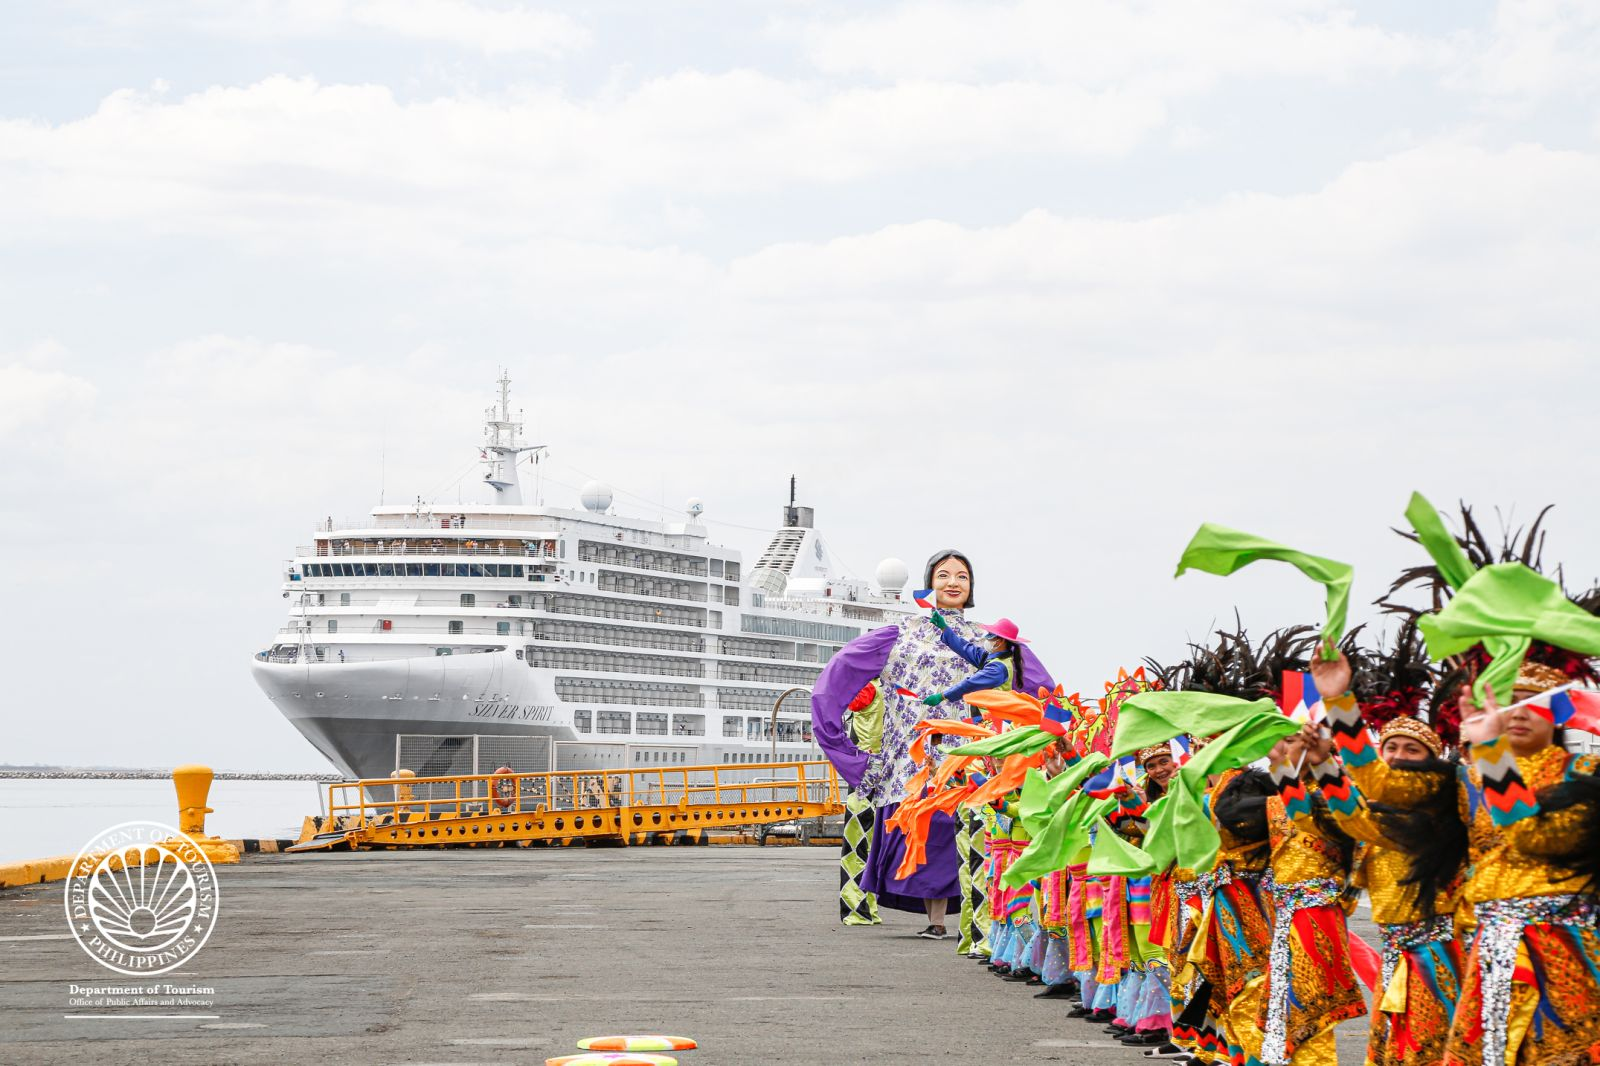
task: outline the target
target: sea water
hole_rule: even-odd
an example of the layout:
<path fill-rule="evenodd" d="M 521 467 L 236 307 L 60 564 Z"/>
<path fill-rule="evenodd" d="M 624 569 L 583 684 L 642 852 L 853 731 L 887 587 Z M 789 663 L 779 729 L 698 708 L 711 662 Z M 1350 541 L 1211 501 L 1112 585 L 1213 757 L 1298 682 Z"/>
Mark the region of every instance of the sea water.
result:
<path fill-rule="evenodd" d="M 74 779 L 0 779 L 0 862 L 73 854 L 104 830 L 126 821 L 146 820 L 177 827 L 178 818 L 176 794 L 172 780 Z M 214 811 L 206 820 L 207 833 L 227 839 L 298 837 L 304 816 L 320 814 L 326 802 L 326 786 L 310 781 L 217 780 L 212 783 L 207 803 Z"/>

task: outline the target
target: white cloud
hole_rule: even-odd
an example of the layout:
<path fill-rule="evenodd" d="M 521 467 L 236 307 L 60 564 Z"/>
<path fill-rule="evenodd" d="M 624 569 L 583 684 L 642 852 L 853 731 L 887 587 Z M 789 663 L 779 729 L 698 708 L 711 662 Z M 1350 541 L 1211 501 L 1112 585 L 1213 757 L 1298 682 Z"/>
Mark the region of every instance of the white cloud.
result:
<path fill-rule="evenodd" d="M 1585 0 L 1499 0 L 1490 29 L 1483 33 L 1475 54 L 1450 81 L 1459 88 L 1469 89 L 1500 101 L 1537 102 L 1562 93 L 1569 98 L 1591 98 L 1600 87 L 1600 67 L 1594 60 L 1600 52 L 1600 7 Z"/>
<path fill-rule="evenodd" d="M 794 184 L 832 184 L 997 156 L 1113 155 L 1126 152 L 1165 119 L 1158 101 L 1123 94 L 1023 83 L 978 86 L 920 83 L 873 89 L 831 89 L 737 70 L 720 76 L 686 72 L 584 102 L 539 89 L 500 96 L 463 95 L 404 104 L 382 86 L 322 85 L 305 78 L 274 77 L 244 88 L 214 88 L 174 101 L 130 91 L 115 92 L 89 117 L 56 125 L 16 120 L 0 123 L 0 169 L 11 191 L 0 211 L 12 232 L 53 233 L 61 220 L 89 223 L 126 222 L 164 232 L 301 240 L 308 233 L 387 248 L 394 237 L 420 228 L 455 241 L 516 239 L 530 234 L 580 234 L 589 239 L 649 235 L 662 197 L 703 201 L 725 193 L 769 192 Z"/>
<path fill-rule="evenodd" d="M 917 1 L 839 23 L 813 24 L 806 31 L 810 54 L 819 67 L 832 73 L 865 73 L 882 79 L 925 78 L 975 79 L 993 77 L 997 72 L 1088 86 L 1157 87 L 1169 92 L 1194 92 L 1227 79 L 1266 76 L 1344 80 L 1363 72 L 1388 71 L 1438 64 L 1446 54 L 1440 44 L 1360 21 L 1344 6 L 1331 0 L 1219 0 L 1201 5 L 1177 0 L 1023 0 L 1002 4 Z"/>
<path fill-rule="evenodd" d="M 67 361 L 68 353 L 60 343 L 50 340 L 11 354 L 0 354 L 0 438 L 27 429 L 37 429 L 58 421 L 71 421 L 94 401 L 97 389 L 89 379 L 57 367 Z"/>
<path fill-rule="evenodd" d="M 589 32 L 577 21 L 564 14 L 520 4 L 497 4 L 460 0 L 241 0 L 225 5 L 179 1 L 163 10 L 126 12 L 114 17 L 126 25 L 160 21 L 187 24 L 218 34 L 249 39 L 334 38 L 370 31 L 421 41 L 449 44 L 489 54 L 520 53 L 558 56 L 583 49 L 589 42 Z"/>

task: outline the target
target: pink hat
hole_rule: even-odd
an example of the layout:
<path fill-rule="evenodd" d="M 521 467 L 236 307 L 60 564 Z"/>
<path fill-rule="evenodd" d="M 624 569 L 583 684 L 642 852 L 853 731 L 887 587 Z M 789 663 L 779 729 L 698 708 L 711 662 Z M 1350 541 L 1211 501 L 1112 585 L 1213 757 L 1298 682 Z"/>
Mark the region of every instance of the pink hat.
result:
<path fill-rule="evenodd" d="M 1020 636 L 1017 625 L 1009 619 L 1001 618 L 986 627 L 989 635 L 1000 638 L 1015 644 L 1029 644 L 1029 640 Z"/>

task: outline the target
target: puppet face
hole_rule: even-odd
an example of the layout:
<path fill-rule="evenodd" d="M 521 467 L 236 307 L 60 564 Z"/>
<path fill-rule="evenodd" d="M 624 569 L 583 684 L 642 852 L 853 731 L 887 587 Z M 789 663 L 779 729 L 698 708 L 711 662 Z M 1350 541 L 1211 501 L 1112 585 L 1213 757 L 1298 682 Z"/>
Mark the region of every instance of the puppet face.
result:
<path fill-rule="evenodd" d="M 937 605 L 941 608 L 956 610 L 965 608 L 971 592 L 971 576 L 969 568 L 958 558 L 951 556 L 938 562 L 934 567 L 931 584 L 935 593 Z"/>
<path fill-rule="evenodd" d="M 1380 756 L 1384 762 L 1390 765 L 1403 761 L 1415 762 L 1431 757 L 1432 752 L 1418 740 L 1402 735 L 1395 735 L 1384 741 L 1380 750 Z"/>

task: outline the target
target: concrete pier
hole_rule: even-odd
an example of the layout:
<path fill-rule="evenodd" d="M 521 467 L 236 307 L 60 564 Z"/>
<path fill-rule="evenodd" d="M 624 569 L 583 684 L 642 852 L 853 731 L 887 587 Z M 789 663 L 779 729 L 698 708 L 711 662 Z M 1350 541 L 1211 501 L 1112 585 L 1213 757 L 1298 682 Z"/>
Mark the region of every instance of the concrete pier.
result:
<path fill-rule="evenodd" d="M 219 867 L 220 907 L 215 932 L 190 967 L 155 978 L 122 978 L 93 962 L 69 935 L 61 883 L 0 891 L 0 1062 L 29 1063 L 531 1063 L 572 1052 L 581 1037 L 644 1031 L 695 1037 L 702 1050 L 679 1054 L 685 1065 L 972 1062 L 1133 1064 L 1149 1062 L 1091 1025 L 1066 1018 L 1067 1001 L 1040 1001 L 954 953 L 954 943 L 917 940 L 922 918 L 888 911 L 883 927 L 844 927 L 838 923 L 836 850 L 817 848 L 518 849 L 245 856 L 239 865 Z M 211 1007 L 87 1009 L 69 1006 L 73 988 L 131 983 L 212 988 Z M 1340 1028 L 1340 1063 L 1352 1066 L 1362 1060 L 1365 1019 Z M 216 1016 L 176 1020 L 127 1018 L 156 1013 Z"/>

